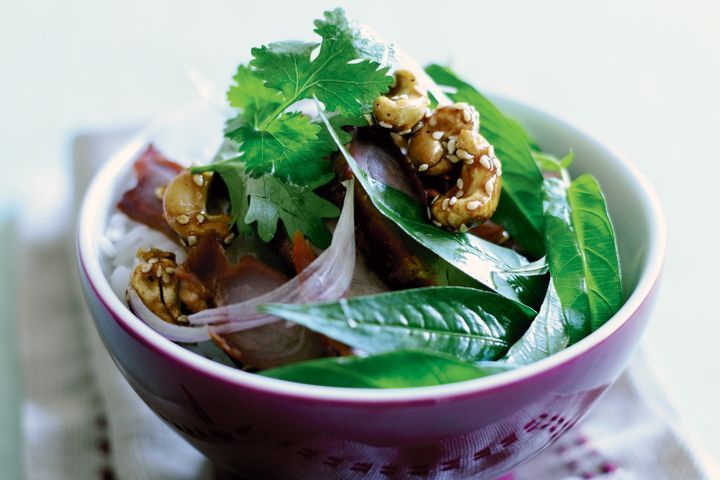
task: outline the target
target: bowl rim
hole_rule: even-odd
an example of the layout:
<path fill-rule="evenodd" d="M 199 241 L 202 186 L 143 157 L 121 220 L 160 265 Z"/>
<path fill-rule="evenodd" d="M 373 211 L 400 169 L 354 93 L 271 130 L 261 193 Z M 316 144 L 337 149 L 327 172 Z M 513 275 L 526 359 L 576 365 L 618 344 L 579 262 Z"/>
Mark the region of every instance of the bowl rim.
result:
<path fill-rule="evenodd" d="M 111 314 L 115 322 L 133 338 L 166 359 L 233 387 L 253 390 L 259 393 L 280 396 L 321 403 L 379 403 L 386 404 L 439 402 L 506 389 L 539 376 L 544 376 L 598 347 L 624 325 L 644 304 L 654 289 L 661 272 L 666 246 L 666 225 L 659 200 L 648 181 L 627 158 L 626 154 L 619 154 L 617 149 L 597 140 L 597 136 L 556 114 L 524 101 L 519 101 L 503 95 L 491 94 L 492 99 L 527 111 L 567 130 L 575 137 L 580 137 L 605 153 L 605 157 L 624 170 L 640 193 L 642 208 L 650 227 L 650 242 L 646 259 L 636 286 L 620 310 L 600 328 L 582 340 L 553 355 L 516 369 L 472 380 L 436 386 L 384 389 L 333 387 L 304 384 L 260 376 L 227 366 L 193 353 L 165 338 L 135 316 L 112 289 L 102 270 L 97 246 L 93 249 L 92 226 L 99 220 L 102 209 L 107 208 L 109 201 L 96 201 L 112 192 L 113 180 L 148 142 L 150 133 L 170 119 L 208 106 L 204 103 L 196 103 L 174 111 L 152 123 L 118 150 L 93 178 L 86 192 L 79 211 L 76 244 L 79 269 L 91 292 Z"/>

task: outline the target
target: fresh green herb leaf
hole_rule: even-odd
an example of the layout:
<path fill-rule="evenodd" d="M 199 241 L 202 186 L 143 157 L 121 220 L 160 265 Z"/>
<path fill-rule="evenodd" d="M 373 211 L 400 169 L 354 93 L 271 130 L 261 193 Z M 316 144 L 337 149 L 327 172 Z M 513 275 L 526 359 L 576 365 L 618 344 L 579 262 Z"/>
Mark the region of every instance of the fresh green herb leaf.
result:
<path fill-rule="evenodd" d="M 524 139 L 524 141 L 529 147 L 532 153 L 541 151 L 540 147 L 528 133 L 522 125 L 515 119 L 511 117 L 506 116 L 507 121 L 511 124 L 516 131 L 518 135 Z"/>
<path fill-rule="evenodd" d="M 313 189 L 327 182 L 334 177 L 331 173 L 305 188 L 287 184 L 282 182 L 275 177 L 266 175 L 257 179 L 248 179 L 247 186 L 247 192 L 250 196 L 249 206 L 244 221 L 248 223 L 257 222 L 257 231 L 260 238 L 266 242 L 272 239 L 275 234 L 278 220 L 282 220 L 287 232 L 291 235 L 296 231 L 302 232 L 312 243 L 321 248 L 327 248 L 330 244 L 332 236 L 323 222 L 322 218 L 337 218 L 340 212 L 336 206 L 314 193 Z"/>
<path fill-rule="evenodd" d="M 566 320 L 565 313 L 562 307 L 552 280 L 551 279 L 545 299 L 537 316 L 521 339 L 510 348 L 504 359 L 508 364 L 521 365 L 529 364 L 558 352 L 567 347 L 570 342 L 570 330 L 575 322 Z"/>
<path fill-rule="evenodd" d="M 259 310 L 299 324 L 353 347 L 369 353 L 378 353 L 402 349 L 424 349 L 450 354 L 461 360 L 473 362 L 498 359 L 525 332 L 536 312 L 529 307 L 494 293 L 461 287 L 433 287 L 392 292 L 317 304 L 277 304 L 260 306 Z"/>
<path fill-rule="evenodd" d="M 278 220 L 282 221 L 289 235 L 298 230 L 315 245 L 321 248 L 328 248 L 332 236 L 323 222 L 323 218 L 335 218 L 339 216 L 339 209 L 330 202 L 318 196 L 313 190 L 333 179 L 333 174 L 323 174 L 303 187 L 285 183 L 273 176 L 265 175 L 258 178 L 253 178 L 245 174 L 243 168 L 230 160 L 226 160 L 203 167 L 199 167 L 197 171 L 213 170 L 220 175 L 226 185 L 230 198 L 232 223 L 237 225 L 239 232 L 246 235 L 252 233 L 250 226 L 253 222 L 257 222 L 257 231 L 259 238 L 268 243 L 273 237 L 277 228 Z"/>
<path fill-rule="evenodd" d="M 570 340 L 574 343 L 599 327 L 613 315 L 622 305 L 622 294 L 619 261 L 614 232 L 602 193 L 595 179 L 588 175 L 583 175 L 569 185 L 566 180 L 553 178 L 544 180 L 544 206 L 546 230 L 546 246 L 551 275 L 567 318 L 571 321 Z"/>
<path fill-rule="evenodd" d="M 574 153 L 571 149 L 566 156 L 561 159 L 559 159 L 553 155 L 537 151 L 538 152 L 532 152 L 533 157 L 541 170 L 552 172 L 561 172 L 569 167 L 574 159 Z"/>
<path fill-rule="evenodd" d="M 436 65 L 430 65 L 426 70 L 436 83 L 454 88 L 456 93 L 449 93 L 450 98 L 457 102 L 467 102 L 478 110 L 481 120 L 481 132 L 495 148 L 495 152 L 503 165 L 503 182 L 501 198 L 492 220 L 503 225 L 528 253 L 537 258 L 544 254 L 542 236 L 542 176 L 533 159 L 527 142 L 527 138 L 517 126 L 506 118 L 491 102 L 473 87 L 456 76 L 450 69 Z"/>
<path fill-rule="evenodd" d="M 513 367 L 497 363 L 487 364 L 478 366 L 458 360 L 448 355 L 416 350 L 400 350 L 366 357 L 349 357 L 327 358 L 293 364 L 261 372 L 262 376 L 301 383 L 326 386 L 358 388 L 405 388 L 438 385 L 465 381 L 487 376 L 509 370 Z"/>
<path fill-rule="evenodd" d="M 509 273 L 525 275 L 546 275 L 549 271 L 549 266 L 547 262 L 547 259 L 544 255 L 543 257 L 535 261 L 528 264 L 508 271 Z"/>
<path fill-rule="evenodd" d="M 265 87 L 264 81 L 259 77 L 248 67 L 240 64 L 233 78 L 234 83 L 229 89 L 227 93 L 227 98 L 230 105 L 241 110 L 242 114 L 241 119 L 256 128 L 275 111 L 279 108 L 283 101 L 282 95 L 278 92 Z"/>
<path fill-rule="evenodd" d="M 321 178 L 326 182 L 331 171 L 330 162 L 325 158 L 337 148 L 320 125 L 301 113 L 292 111 L 298 101 L 316 96 L 330 109 L 340 113 L 333 118 L 333 124 L 347 140 L 347 135 L 340 127 L 367 123 L 362 114 L 369 112 L 372 101 L 391 87 L 394 78 L 376 61 L 385 61 L 393 55 L 393 49 L 362 30 L 357 24 L 348 20 L 341 8 L 325 13 L 324 18 L 315 22 L 315 31 L 322 39 L 321 43 L 291 42 L 275 43 L 251 50 L 254 57 L 249 66 L 239 66 L 227 95 L 230 105 L 239 109 L 239 116 L 228 121 L 225 131 L 226 145 L 234 145 L 237 153 L 210 165 L 192 168 L 192 172 L 217 171 L 224 179 L 230 194 L 232 219 L 243 234 L 250 231 L 246 224 L 257 220 L 259 235 L 268 241 L 275 232 L 278 218 L 282 219 L 289 231 L 297 227 L 317 245 L 322 246 L 328 243 L 328 230 L 320 226 L 323 218 L 337 215 L 312 192 Z M 281 196 L 279 200 L 273 199 L 270 189 Z M 288 206 L 290 200 L 297 203 L 295 207 Z"/>
<path fill-rule="evenodd" d="M 320 126 L 310 122 L 309 118 L 299 113 L 285 113 L 263 130 L 259 130 L 248 122 L 235 129 L 226 132 L 226 136 L 242 145 L 243 155 L 229 161 L 232 164 L 242 163 L 247 173 L 256 178 L 264 174 L 276 176 L 288 183 L 305 186 L 331 171 L 331 164 L 324 158 L 333 151 L 331 146 L 318 138 Z"/>
<path fill-rule="evenodd" d="M 487 287 L 509 298 L 533 306 L 539 305 L 545 289 L 545 281 L 543 277 L 508 274 L 509 270 L 521 267 L 528 263 L 526 259 L 512 250 L 487 242 L 472 234 L 460 233 L 452 233 L 429 224 L 426 220 L 424 207 L 404 193 L 383 184 L 373 179 L 360 167 L 337 137 L 322 110 L 320 114 L 355 176 L 368 194 L 375 207 L 416 241 Z"/>
<path fill-rule="evenodd" d="M 369 107 L 378 95 L 388 90 L 393 82 L 393 78 L 387 75 L 389 69 L 363 57 L 367 49 L 357 49 L 348 21 L 340 9 L 326 13 L 323 20 L 316 20 L 315 32 L 323 38 L 317 57 L 312 60 L 311 55 L 318 45 L 313 43 L 289 42 L 276 43 L 252 50 L 253 59 L 251 65 L 260 77 L 265 79 L 267 86 L 281 91 L 288 100 L 286 107 L 300 99 L 316 96 L 323 102 L 329 111 L 337 110 L 348 115 L 358 116 L 369 111 Z"/>

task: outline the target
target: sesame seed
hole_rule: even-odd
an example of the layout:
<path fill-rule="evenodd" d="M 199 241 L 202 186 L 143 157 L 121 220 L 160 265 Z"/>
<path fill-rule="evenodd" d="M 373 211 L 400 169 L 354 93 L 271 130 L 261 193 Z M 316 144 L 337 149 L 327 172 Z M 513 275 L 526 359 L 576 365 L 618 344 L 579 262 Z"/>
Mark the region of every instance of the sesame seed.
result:
<path fill-rule="evenodd" d="M 193 246 L 197 244 L 198 242 L 198 240 L 196 236 L 195 235 L 191 235 L 187 237 L 187 242 L 189 246 Z"/>
<path fill-rule="evenodd" d="M 489 170 L 492 167 L 490 159 L 491 158 L 486 155 L 482 155 L 480 158 L 480 162 L 482 165 L 484 167 Z"/>
<path fill-rule="evenodd" d="M 404 147 L 400 147 L 400 151 L 402 155 L 407 155 L 407 152 L 408 154 L 407 148 Z"/>
<path fill-rule="evenodd" d="M 405 135 L 411 133 L 411 129 L 409 128 L 404 130 L 403 130 L 397 133 L 400 135 Z"/>
<path fill-rule="evenodd" d="M 449 203 L 449 199 L 447 198 L 445 198 L 442 203 L 442 210 L 447 210 Z"/>
<path fill-rule="evenodd" d="M 448 153 L 452 154 L 455 152 L 456 148 L 456 140 L 452 139 L 449 139 L 447 143 L 447 147 Z"/>
<path fill-rule="evenodd" d="M 481 202 L 479 201 L 470 201 L 469 203 L 468 201 L 467 207 L 466 207 L 468 211 L 472 211 L 476 210 L 481 206 Z"/>
<path fill-rule="evenodd" d="M 176 319 L 177 323 L 184 324 L 189 324 L 189 321 L 187 315 L 181 315 Z"/>
<path fill-rule="evenodd" d="M 166 267 L 165 270 L 166 273 L 170 275 L 174 274 L 175 270 L 175 268 L 171 267 Z"/>
<path fill-rule="evenodd" d="M 464 233 L 468 231 L 468 228 L 466 224 L 464 223 L 460 225 L 459 230 L 460 232 Z"/>
<path fill-rule="evenodd" d="M 163 273 L 162 276 L 162 282 L 166 284 L 170 283 L 171 278 L 170 277 L 167 273 Z"/>
<path fill-rule="evenodd" d="M 159 259 L 157 257 L 153 257 L 148 260 L 149 265 L 150 264 L 155 264 L 159 262 Z"/>
<path fill-rule="evenodd" d="M 223 241 L 226 244 L 231 244 L 235 237 L 234 233 L 231 233 L 225 237 Z"/>
<path fill-rule="evenodd" d="M 432 214 L 431 209 L 430 207 L 426 207 L 428 219 L 431 219 L 432 221 Z"/>
<path fill-rule="evenodd" d="M 463 182 L 462 178 L 458 178 L 456 182 L 458 189 L 462 190 L 464 186 L 464 182 Z"/>
<path fill-rule="evenodd" d="M 449 201 L 449 205 L 452 206 L 454 206 L 457 202 L 457 197 L 453 196 L 452 196 Z"/>
<path fill-rule="evenodd" d="M 465 121 L 466 122 L 471 122 L 472 120 L 472 116 L 470 112 L 466 109 L 464 109 L 463 112 L 463 118 Z"/>
<path fill-rule="evenodd" d="M 141 265 L 140 269 L 142 273 L 147 273 L 152 269 L 152 265 L 148 263 L 145 263 Z"/>
<path fill-rule="evenodd" d="M 459 110 L 464 110 L 470 107 L 468 103 L 464 102 L 458 102 L 453 105 L 453 108 Z"/>
<path fill-rule="evenodd" d="M 485 183 L 485 190 L 487 193 L 487 194 L 491 196 L 493 194 L 494 188 L 494 177 L 493 177 Z"/>
<path fill-rule="evenodd" d="M 440 221 L 434 220 L 432 222 L 435 226 L 440 227 L 442 227 L 442 223 L 438 222 Z"/>
<path fill-rule="evenodd" d="M 488 149 L 489 155 L 489 156 L 493 157 L 495 156 L 495 152 L 494 147 L 493 145 L 489 145 Z"/>
<path fill-rule="evenodd" d="M 194 176 L 193 174 L 193 182 L 199 187 L 203 187 L 204 185 L 204 178 L 203 176 L 199 174 L 195 174 Z"/>
<path fill-rule="evenodd" d="M 467 165 L 472 165 L 474 162 L 474 158 L 472 157 L 469 158 L 464 160 L 464 163 Z"/>
<path fill-rule="evenodd" d="M 414 133 L 421 129 L 424 125 L 425 124 L 421 121 L 420 121 L 412 128 L 412 132 Z"/>
<path fill-rule="evenodd" d="M 392 127 L 392 125 L 386 122 L 380 120 L 379 125 L 384 128 L 391 129 Z"/>
<path fill-rule="evenodd" d="M 432 112 L 429 108 L 427 109 L 426 110 L 425 117 L 428 118 L 430 118 L 432 116 Z"/>
<path fill-rule="evenodd" d="M 431 204 L 433 204 L 439 199 L 439 195 L 435 195 L 437 196 L 434 196 L 431 202 Z"/>
<path fill-rule="evenodd" d="M 184 225 L 188 224 L 190 220 L 188 216 L 189 215 L 182 214 L 176 217 L 177 224 L 178 223 Z"/>
<path fill-rule="evenodd" d="M 493 165 L 495 168 L 499 176 L 500 175 L 502 174 L 502 167 L 500 162 L 497 158 L 493 158 L 492 161 Z"/>
<path fill-rule="evenodd" d="M 154 191 L 155 195 L 157 198 L 162 200 L 164 195 L 165 189 L 167 187 L 162 186 L 158 186 Z"/>
<path fill-rule="evenodd" d="M 429 166 L 426 164 L 422 164 L 418 167 L 418 171 L 423 172 L 427 170 L 428 170 Z"/>
<path fill-rule="evenodd" d="M 205 219 L 206 219 L 204 215 L 202 214 L 198 214 L 197 216 L 196 214 L 196 219 L 199 224 L 200 224 L 204 223 Z"/>
<path fill-rule="evenodd" d="M 163 273 L 163 269 L 162 265 L 158 265 L 156 271 L 156 275 L 158 278 L 162 277 Z"/>
<path fill-rule="evenodd" d="M 449 160 L 452 163 L 457 163 L 461 160 L 455 155 L 451 154 L 445 156 L 445 158 Z"/>
<path fill-rule="evenodd" d="M 467 152 L 466 150 L 458 148 L 455 153 L 460 159 L 465 160 L 472 159 L 472 155 Z"/>
<path fill-rule="evenodd" d="M 400 99 L 400 97 L 396 95 L 397 96 L 393 96 L 392 95 L 391 100 L 396 101 Z"/>
<path fill-rule="evenodd" d="M 433 127 L 436 126 L 437 122 L 437 119 L 434 117 L 430 117 L 430 118 L 428 122 L 429 126 Z"/>
<path fill-rule="evenodd" d="M 432 135 L 433 139 L 438 140 L 442 139 L 445 134 L 445 132 L 441 131 L 436 131 L 432 133 Z"/>
<path fill-rule="evenodd" d="M 455 196 L 458 198 L 460 198 L 464 195 L 464 191 L 462 190 L 458 190 L 460 191 L 456 192 Z"/>

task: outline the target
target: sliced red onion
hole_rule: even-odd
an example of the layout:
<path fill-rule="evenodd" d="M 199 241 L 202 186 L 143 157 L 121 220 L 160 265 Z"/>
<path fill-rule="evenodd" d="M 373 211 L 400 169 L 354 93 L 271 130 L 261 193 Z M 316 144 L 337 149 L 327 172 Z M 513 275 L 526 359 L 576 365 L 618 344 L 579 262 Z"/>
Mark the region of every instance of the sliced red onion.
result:
<path fill-rule="evenodd" d="M 199 327 L 181 326 L 169 323 L 165 321 L 152 312 L 144 303 L 134 288 L 130 287 L 128 290 L 128 300 L 131 307 L 136 316 L 142 320 L 153 329 L 171 341 L 185 343 L 195 343 L 209 340 L 209 333 L 207 327 Z"/>
<path fill-rule="evenodd" d="M 337 300 L 349 289 L 355 266 L 355 244 L 353 186 L 351 181 L 346 184 L 347 191 L 341 215 L 337 223 L 330 246 L 298 275 L 281 286 L 267 293 L 242 302 L 205 310 L 189 316 L 190 323 L 197 325 L 213 325 L 212 330 L 218 333 L 225 334 L 265 325 L 280 320 L 276 317 L 256 312 L 259 305 L 270 303 L 305 303 Z"/>

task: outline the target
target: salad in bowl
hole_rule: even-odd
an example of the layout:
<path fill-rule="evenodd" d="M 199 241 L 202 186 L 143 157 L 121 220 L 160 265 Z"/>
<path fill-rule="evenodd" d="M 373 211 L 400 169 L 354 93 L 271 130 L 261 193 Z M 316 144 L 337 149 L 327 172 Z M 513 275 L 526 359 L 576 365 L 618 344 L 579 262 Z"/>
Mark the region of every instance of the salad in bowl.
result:
<path fill-rule="evenodd" d="M 136 181 L 122 194 L 104 240 L 115 268 L 108 274 L 117 292 L 139 318 L 168 339 L 227 365 L 267 377 L 328 386 L 384 388 L 425 386 L 464 381 L 514 369 L 556 353 L 592 334 L 618 311 L 624 300 L 616 237 L 601 186 L 591 174 L 569 175 L 573 144 L 562 159 L 544 152 L 518 122 L 502 113 L 489 99 L 447 67 L 432 64 L 423 70 L 400 50 L 350 20 L 337 8 L 315 22 L 316 42 L 278 42 L 253 49 L 251 62 L 239 66 L 226 96 L 232 112 L 225 125 L 223 144 L 213 158 L 197 158 L 193 166 L 176 163 L 150 144 L 135 161 Z"/>
<path fill-rule="evenodd" d="M 485 96 L 446 66 L 419 67 L 410 57 L 337 9 L 316 20 L 314 42 L 276 42 L 251 50 L 252 60 L 238 67 L 227 93 L 227 111 L 203 107 L 173 113 L 132 140 L 101 168 L 89 187 L 79 215 L 78 256 L 80 276 L 93 319 L 109 353 L 134 391 L 156 414 L 219 467 L 245 478 L 494 479 L 534 456 L 574 426 L 622 372 L 648 321 L 664 250 L 664 224 L 655 195 L 634 168 L 602 142 L 549 113 L 503 97 Z"/>

